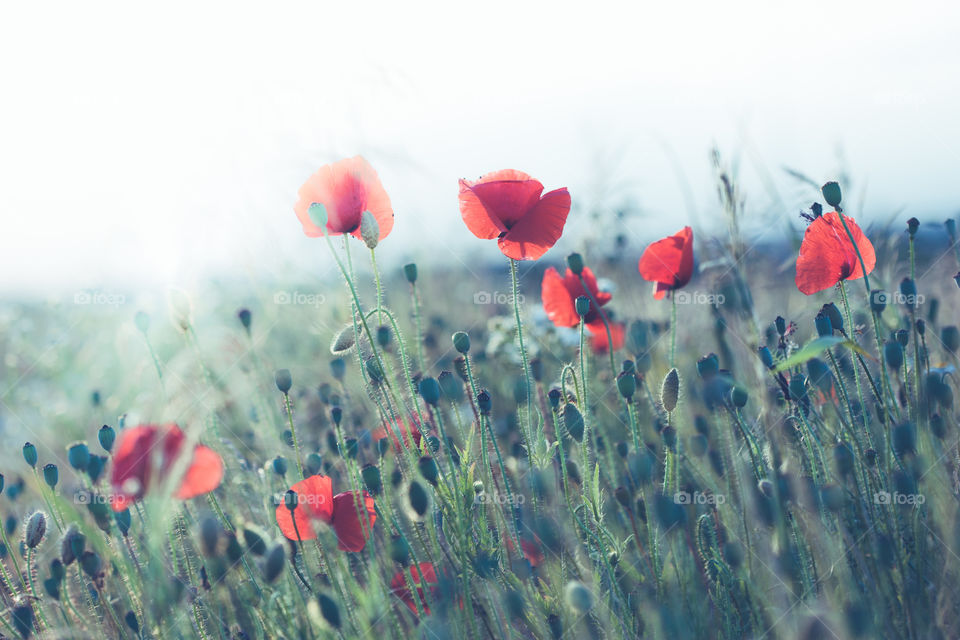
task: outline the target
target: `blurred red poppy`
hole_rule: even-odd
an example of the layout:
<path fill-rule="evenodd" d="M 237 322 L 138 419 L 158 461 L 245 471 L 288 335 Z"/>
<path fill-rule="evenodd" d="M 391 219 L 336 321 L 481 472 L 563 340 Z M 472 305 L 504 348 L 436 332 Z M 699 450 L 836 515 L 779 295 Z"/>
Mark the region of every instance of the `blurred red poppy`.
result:
<path fill-rule="evenodd" d="M 858 247 L 868 274 L 872 271 L 877 261 L 873 245 L 851 217 L 845 215 L 845 220 L 850 231 L 849 236 L 837 212 L 830 212 L 816 218 L 807 228 L 801 246 L 797 262 L 795 282 L 799 290 L 808 296 L 836 285 L 841 281 L 858 279 L 864 276 L 856 251 Z M 856 249 L 850 239 L 851 234 L 856 245 Z"/>
<path fill-rule="evenodd" d="M 391 582 L 391 593 L 402 600 L 414 614 L 417 614 L 417 599 L 427 616 L 431 613 L 425 601 L 424 584 L 430 588 L 432 598 L 436 598 L 439 594 L 438 580 L 433 563 L 423 562 L 416 566 L 412 566 L 408 569 L 412 583 L 416 586 L 416 599 L 411 591 L 403 570 L 396 573 Z M 421 582 L 421 573 L 423 578 Z"/>
<path fill-rule="evenodd" d="M 598 321 L 586 325 L 591 334 L 590 341 L 590 345 L 595 352 L 602 354 L 607 352 L 610 348 L 606 328 L 602 321 Z M 613 343 L 613 350 L 616 351 L 624 347 L 626 330 L 624 323 L 609 321 L 610 337 Z"/>
<path fill-rule="evenodd" d="M 560 239 L 571 204 L 571 199 L 566 187 L 542 195 L 543 185 L 523 172 L 507 169 L 486 174 L 476 181 L 459 180 L 459 203 L 462 217 L 469 230 L 480 239 L 498 238 L 499 249 L 508 257 L 515 260 L 537 260 Z"/>
<path fill-rule="evenodd" d="M 589 289 L 589 295 L 578 277 L 568 268 L 563 279 L 555 268 L 551 267 L 544 272 L 541 292 L 544 309 L 549 319 L 558 327 L 574 327 L 579 324 L 580 318 L 576 311 L 575 302 L 577 297 L 583 296 L 588 298 L 592 295 L 597 304 L 591 303 L 590 308 L 584 319 L 586 324 L 600 323 L 602 329 L 601 311 L 598 307 L 606 305 L 612 298 L 611 293 L 599 291 L 595 276 L 588 267 L 584 267 L 582 273 L 583 279 Z"/>
<path fill-rule="evenodd" d="M 310 218 L 309 209 L 312 204 L 322 204 L 326 209 L 327 216 L 326 231 L 329 235 L 351 234 L 361 240 L 360 229 L 361 217 L 364 211 L 369 211 L 378 223 L 379 231 L 379 240 L 383 240 L 391 231 L 394 223 L 394 215 L 389 197 L 383 187 L 376 172 L 361 155 L 322 166 L 300 187 L 294 209 L 306 235 L 310 237 L 320 237 L 324 233 Z"/>
<path fill-rule="evenodd" d="M 392 440 L 394 450 L 399 453 L 403 451 L 400 439 L 397 434 L 399 424 L 399 431 L 407 448 L 412 448 L 419 451 L 422 434 L 414 418 L 414 425 L 412 426 L 400 419 L 397 419 L 396 423 L 386 424 L 371 435 L 374 442 L 384 439 L 388 437 Z"/>
<path fill-rule="evenodd" d="M 675 234 L 657 241 L 648 246 L 639 260 L 638 269 L 644 279 L 656 283 L 654 294 L 655 299 L 662 299 L 667 292 L 681 288 L 689 282 L 693 273 L 693 235 L 691 227 L 687 226 Z"/>
<path fill-rule="evenodd" d="M 113 494 L 111 505 L 115 511 L 122 511 L 144 496 L 153 481 L 169 475 L 182 455 L 186 437 L 180 428 L 174 424 L 162 425 L 144 425 L 122 430 L 116 447 L 111 474 L 111 483 Z M 204 445 L 195 445 L 191 458 L 174 495 L 177 499 L 189 499 L 212 491 L 219 486 L 223 476 L 223 461 L 216 452 Z"/>
<path fill-rule="evenodd" d="M 298 504 L 292 512 L 285 504 L 278 505 L 275 514 L 279 528 L 285 537 L 292 540 L 311 540 L 317 537 L 315 522 L 320 521 L 332 527 L 337 537 L 339 550 L 355 552 L 362 551 L 376 521 L 376 514 L 373 498 L 364 491 L 362 495 L 358 492 L 348 492 L 332 495 L 332 479 L 321 475 L 314 475 L 294 484 L 290 489 L 298 494 Z M 361 522 L 361 515 L 366 511 L 366 522 Z"/>
<path fill-rule="evenodd" d="M 536 568 L 544 561 L 545 557 L 541 548 L 538 537 L 533 536 L 533 539 L 525 538 L 521 538 L 520 542 L 522 551 L 525 559 L 529 562 L 532 568 Z M 508 536 L 505 539 L 507 548 L 512 552 L 515 548 L 512 538 Z"/>

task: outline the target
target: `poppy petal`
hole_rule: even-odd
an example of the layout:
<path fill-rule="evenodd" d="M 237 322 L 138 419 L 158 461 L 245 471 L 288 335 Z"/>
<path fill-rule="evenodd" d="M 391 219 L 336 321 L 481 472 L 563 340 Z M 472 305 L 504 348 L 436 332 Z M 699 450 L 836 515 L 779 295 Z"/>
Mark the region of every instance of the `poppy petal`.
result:
<path fill-rule="evenodd" d="M 179 489 L 174 496 L 180 499 L 187 499 L 208 493 L 216 489 L 222 481 L 224 469 L 222 459 L 214 450 L 199 444 L 195 449 L 193 459 L 182 479 Z"/>
<path fill-rule="evenodd" d="M 863 270 L 843 223 L 836 212 L 830 212 L 815 219 L 806 229 L 797 260 L 795 281 L 799 290 L 807 295 L 830 288 L 843 279 L 858 279 L 863 277 Z M 852 218 L 846 216 L 847 225 L 859 249 L 868 273 L 875 267 L 876 258 L 873 246 Z"/>
<path fill-rule="evenodd" d="M 536 206 L 513 226 L 506 234 L 499 238 L 498 245 L 504 255 L 515 260 L 537 260 L 560 239 L 571 205 L 571 199 L 566 187 L 546 193 Z"/>
<path fill-rule="evenodd" d="M 433 594 L 437 589 L 438 581 L 433 563 L 423 562 L 409 568 L 410 580 L 416 586 L 417 596 L 426 615 L 430 615 L 430 611 L 425 602 L 423 584 L 427 585 Z M 397 572 L 391 581 L 391 592 L 403 601 L 413 613 L 417 614 L 416 602 L 412 594 L 403 570 Z"/>
<path fill-rule="evenodd" d="M 671 289 L 679 288 L 687 284 L 692 276 L 693 264 L 692 229 L 688 225 L 677 233 L 657 241 L 648 246 L 639 260 L 638 267 L 641 276 L 646 280 L 666 284 Z M 658 294 L 666 289 L 657 288 Z M 662 294 L 654 297 L 663 298 Z"/>
<path fill-rule="evenodd" d="M 359 236 L 360 219 L 363 211 L 368 210 L 374 215 L 380 227 L 380 240 L 387 236 L 393 225 L 393 214 L 389 199 L 376 172 L 363 157 L 357 156 L 323 166 L 302 185 L 298 193 L 299 199 L 293 206 L 307 236 L 316 237 L 323 235 L 321 229 L 314 224 L 309 215 L 309 205 L 316 203 L 323 204 L 327 211 L 327 233 L 334 235 L 349 233 Z"/>
<path fill-rule="evenodd" d="M 460 180 L 460 208 L 464 222 L 474 235 L 482 239 L 492 239 L 508 231 L 510 227 L 535 207 L 543 190 L 542 184 L 525 173 L 511 169 L 507 169 L 486 174 L 476 181 Z"/>
<path fill-rule="evenodd" d="M 601 319 L 586 325 L 591 334 L 590 339 L 590 345 L 596 353 L 606 353 L 609 348 L 609 344 L 606 327 Z M 625 343 L 625 335 L 626 331 L 623 323 L 608 321 L 614 351 L 621 349 Z"/>
<path fill-rule="evenodd" d="M 575 327 L 581 320 L 576 312 L 574 300 L 566 284 L 565 280 L 561 278 L 557 270 L 552 267 L 545 271 L 543 278 L 541 294 L 544 309 L 550 321 L 558 327 Z"/>
<path fill-rule="evenodd" d="M 112 506 L 115 511 L 123 511 L 129 503 L 139 498 L 144 494 L 151 475 L 151 452 L 157 437 L 158 426 L 146 425 L 123 429 L 115 448 L 110 481 L 113 494 Z"/>
<path fill-rule="evenodd" d="M 359 504 L 360 492 L 346 492 L 335 495 L 333 499 L 333 527 L 338 540 L 338 549 L 346 551 L 357 552 L 362 551 L 372 531 L 373 526 L 376 520 L 376 514 L 373 498 L 364 491 L 363 496 L 363 504 Z M 361 522 L 359 510 L 366 510 L 366 522 Z"/>
<path fill-rule="evenodd" d="M 302 539 L 308 540 L 316 538 L 314 522 L 318 520 L 330 523 L 333 518 L 332 480 L 328 476 L 314 475 L 294 484 L 290 489 L 298 493 L 298 504 L 291 516 L 291 511 L 283 504 L 277 506 L 276 513 L 277 523 L 285 537 L 292 540 Z"/>

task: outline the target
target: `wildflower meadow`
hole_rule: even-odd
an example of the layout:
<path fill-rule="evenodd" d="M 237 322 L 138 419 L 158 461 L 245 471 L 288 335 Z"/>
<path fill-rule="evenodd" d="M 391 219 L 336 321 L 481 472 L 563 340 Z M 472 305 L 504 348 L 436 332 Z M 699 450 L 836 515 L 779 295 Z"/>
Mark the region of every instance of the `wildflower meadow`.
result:
<path fill-rule="evenodd" d="M 167 291 L 167 309 L 143 310 L 120 294 L 79 293 L 69 313 L 53 313 L 44 303 L 4 305 L 0 320 L 4 438 L 14 443 L 0 466 L 0 635 L 10 638 L 173 638 L 287 640 L 378 638 L 659 638 L 960 638 L 960 456 L 956 404 L 960 265 L 955 220 L 896 217 L 885 227 L 847 210 L 845 184 L 807 180 L 808 208 L 777 213 L 800 231 L 794 238 L 772 221 L 763 247 L 740 230 L 746 210 L 734 176 L 720 169 L 714 214 L 728 232 L 709 233 L 677 214 L 672 234 L 657 238 L 639 225 L 636 244 L 583 243 L 578 252 L 559 252 L 580 197 L 549 177 L 507 168 L 434 188 L 450 195 L 446 215 L 462 218 L 461 240 L 484 256 L 484 261 L 393 264 L 377 258 L 395 228 L 425 223 L 413 213 L 395 209 L 374 165 L 358 156 L 329 163 L 307 177 L 272 223 L 303 231 L 329 268 L 312 281 L 238 291 L 235 283 Z"/>

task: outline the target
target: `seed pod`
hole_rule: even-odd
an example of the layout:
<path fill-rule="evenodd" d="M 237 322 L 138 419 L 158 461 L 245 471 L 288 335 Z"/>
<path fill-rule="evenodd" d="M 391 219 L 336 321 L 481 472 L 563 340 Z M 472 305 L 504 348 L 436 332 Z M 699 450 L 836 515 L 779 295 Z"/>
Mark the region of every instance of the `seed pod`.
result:
<path fill-rule="evenodd" d="M 317 453 L 310 453 L 305 460 L 304 467 L 308 476 L 319 474 L 322 469 L 322 457 Z"/>
<path fill-rule="evenodd" d="M 616 382 L 619 393 L 625 399 L 630 400 L 636 391 L 636 380 L 635 375 L 631 372 L 621 372 L 617 377 Z"/>
<path fill-rule="evenodd" d="M 678 372 L 676 368 L 672 368 L 664 378 L 661 389 L 661 402 L 665 410 L 669 413 L 675 410 L 678 402 L 680 382 Z"/>
<path fill-rule="evenodd" d="M 376 496 L 380 494 L 382 490 L 382 479 L 380 470 L 376 465 L 369 464 L 362 467 L 361 476 L 367 490 L 371 495 Z"/>
<path fill-rule="evenodd" d="M 581 319 L 585 317 L 589 312 L 590 308 L 590 299 L 585 296 L 578 296 L 575 300 L 575 309 L 577 314 L 579 315 Z"/>
<path fill-rule="evenodd" d="M 492 408 L 492 400 L 489 393 L 485 388 L 478 393 L 476 401 L 478 409 L 481 415 L 488 416 L 490 415 Z"/>
<path fill-rule="evenodd" d="M 30 516 L 27 522 L 25 530 L 25 543 L 28 548 L 33 549 L 37 547 L 42 542 L 45 535 L 47 526 L 46 519 L 46 514 L 41 511 L 37 511 Z"/>
<path fill-rule="evenodd" d="M 116 435 L 115 430 L 108 425 L 103 425 L 98 432 L 98 440 L 101 446 L 105 451 L 109 452 L 112 450 Z"/>
<path fill-rule="evenodd" d="M 897 370 L 903 365 L 904 359 L 903 347 L 898 342 L 890 340 L 884 344 L 884 355 L 887 365 L 890 369 Z"/>
<path fill-rule="evenodd" d="M 563 422 L 566 429 L 570 436 L 578 442 L 582 442 L 584 433 L 585 426 L 583 416 L 577 407 L 571 403 L 566 403 L 563 410 Z"/>
<path fill-rule="evenodd" d="M 140 632 L 140 625 L 137 619 L 135 612 L 131 610 L 127 612 L 124 619 L 127 626 L 132 630 L 135 635 L 139 636 Z"/>
<path fill-rule="evenodd" d="M 831 181 L 824 184 L 821 189 L 823 196 L 829 205 L 835 208 L 839 206 L 842 198 L 842 194 L 841 189 L 838 183 L 833 181 Z"/>
<path fill-rule="evenodd" d="M 697 371 L 701 378 L 708 378 L 715 374 L 719 371 L 719 361 L 718 356 L 714 353 L 710 353 L 698 359 L 697 364 Z"/>
<path fill-rule="evenodd" d="M 290 371 L 287 369 L 278 369 L 275 374 L 275 382 L 279 391 L 284 394 L 288 394 L 292 386 L 292 377 Z"/>
<path fill-rule="evenodd" d="M 282 477 L 286 474 L 288 467 L 287 462 L 285 458 L 281 456 L 276 456 L 272 461 L 272 466 L 274 473 Z"/>
<path fill-rule="evenodd" d="M 32 443 L 28 442 L 23 445 L 22 453 L 23 451 L 23 456 L 28 465 L 35 468 L 38 460 L 37 448 Z"/>
<path fill-rule="evenodd" d="M 911 422 L 906 422 L 894 427 L 891 439 L 891 445 L 897 455 L 901 456 L 916 451 L 917 433 L 915 426 Z"/>
<path fill-rule="evenodd" d="M 383 349 L 387 349 L 391 343 L 392 339 L 392 333 L 390 327 L 386 325 L 382 325 L 378 327 L 377 326 L 376 335 L 377 344 Z"/>
<path fill-rule="evenodd" d="M 59 474 L 57 465 L 51 463 L 44 466 L 43 471 L 43 476 L 45 481 L 51 489 L 55 488 L 59 479 Z"/>
<path fill-rule="evenodd" d="M 584 262 L 582 256 L 578 253 L 572 253 L 566 258 L 567 265 L 575 275 L 579 275 L 582 273 L 584 266 Z"/>
<path fill-rule="evenodd" d="M 906 307 L 911 310 L 915 309 L 917 305 L 917 289 L 915 281 L 909 278 L 904 278 L 901 282 L 899 287 L 902 298 Z"/>
<path fill-rule="evenodd" d="M 882 314 L 886 307 L 887 295 L 884 291 L 878 290 L 872 290 L 869 297 L 871 310 L 873 313 Z"/>
<path fill-rule="evenodd" d="M 410 263 L 403 266 L 403 270 L 406 278 L 409 283 L 413 284 L 417 281 L 418 277 L 417 265 L 414 263 Z"/>
<path fill-rule="evenodd" d="M 469 353 L 471 344 L 469 336 L 466 332 L 459 331 L 453 334 L 452 339 L 455 348 L 459 353 L 465 355 Z"/>
<path fill-rule="evenodd" d="M 276 544 L 270 550 L 265 561 L 263 571 L 264 577 L 267 583 L 273 583 L 279 576 L 283 570 L 287 557 L 285 548 L 283 544 Z"/>
<path fill-rule="evenodd" d="M 439 403 L 441 391 L 438 382 L 432 377 L 426 377 L 420 380 L 419 388 L 420 396 L 427 404 L 435 407 Z"/>
<path fill-rule="evenodd" d="M 787 325 L 785 319 L 781 316 L 777 316 L 775 320 L 775 327 L 779 335 L 782 337 L 785 335 Z"/>
<path fill-rule="evenodd" d="M 907 229 L 910 236 L 912 239 L 916 234 L 920 224 L 919 220 L 915 217 L 911 217 L 907 222 Z"/>
<path fill-rule="evenodd" d="M 817 333 L 819 337 L 832 336 L 833 334 L 833 326 L 830 318 L 827 314 L 820 312 L 815 317 L 815 324 Z"/>

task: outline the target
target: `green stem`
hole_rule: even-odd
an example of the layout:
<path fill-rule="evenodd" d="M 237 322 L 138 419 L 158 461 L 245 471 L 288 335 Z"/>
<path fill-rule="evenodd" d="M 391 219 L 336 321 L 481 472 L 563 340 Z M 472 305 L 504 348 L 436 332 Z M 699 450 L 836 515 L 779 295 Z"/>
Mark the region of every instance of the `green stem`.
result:
<path fill-rule="evenodd" d="M 297 466 L 300 478 L 303 479 L 305 478 L 303 467 L 301 452 L 295 429 L 290 399 L 288 393 L 283 393 L 284 403 L 285 408 L 288 419 L 288 423 L 291 431 L 291 435 L 294 446 Z"/>

